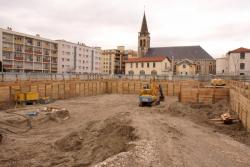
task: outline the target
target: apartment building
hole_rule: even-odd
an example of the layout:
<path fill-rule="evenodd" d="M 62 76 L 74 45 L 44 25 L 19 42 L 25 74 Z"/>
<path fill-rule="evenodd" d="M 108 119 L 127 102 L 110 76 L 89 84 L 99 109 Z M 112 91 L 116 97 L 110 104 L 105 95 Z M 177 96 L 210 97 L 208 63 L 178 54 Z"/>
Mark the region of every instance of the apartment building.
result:
<path fill-rule="evenodd" d="M 110 49 L 104 50 L 102 51 L 101 62 L 101 70 L 103 74 L 125 74 L 125 61 L 127 60 L 128 56 L 128 55 L 126 51 L 124 46 L 118 46 L 117 49 Z"/>
<path fill-rule="evenodd" d="M 56 42 L 49 39 L 42 38 L 39 34 L 35 36 L 17 32 L 14 31 L 10 28 L 4 29 L 0 28 L 0 60 L 2 64 L 0 71 L 13 72 L 29 72 L 52 73 L 57 73 L 58 53 L 58 46 Z"/>
<path fill-rule="evenodd" d="M 84 73 L 100 73 L 101 71 L 101 67 L 100 69 L 101 63 L 101 48 L 99 47 L 89 47 L 82 43 L 74 43 L 63 40 L 57 40 L 59 50 L 58 69 L 58 73 L 75 73 L 79 74 Z"/>
<path fill-rule="evenodd" d="M 230 51 L 224 57 L 216 59 L 216 74 L 235 75 L 250 75 L 250 49 L 241 47 L 240 48 Z"/>

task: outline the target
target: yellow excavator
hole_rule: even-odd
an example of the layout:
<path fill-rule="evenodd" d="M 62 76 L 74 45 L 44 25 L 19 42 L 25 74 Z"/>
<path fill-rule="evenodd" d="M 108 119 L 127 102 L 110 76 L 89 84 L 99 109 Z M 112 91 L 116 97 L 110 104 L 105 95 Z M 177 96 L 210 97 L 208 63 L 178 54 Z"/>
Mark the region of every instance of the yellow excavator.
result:
<path fill-rule="evenodd" d="M 160 104 L 160 101 L 164 101 L 164 97 L 165 98 L 163 94 L 162 88 L 160 84 L 158 85 L 154 82 L 150 83 L 152 84 L 147 84 L 143 85 L 143 89 L 140 91 L 139 98 L 139 105 L 140 107 L 147 106 L 151 106 Z"/>

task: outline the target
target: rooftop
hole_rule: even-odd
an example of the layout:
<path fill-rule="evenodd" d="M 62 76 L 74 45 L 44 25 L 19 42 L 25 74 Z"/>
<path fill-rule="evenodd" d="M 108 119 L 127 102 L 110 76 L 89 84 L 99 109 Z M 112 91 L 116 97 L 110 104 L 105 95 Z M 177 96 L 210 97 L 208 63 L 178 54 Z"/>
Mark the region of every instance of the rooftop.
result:
<path fill-rule="evenodd" d="M 250 49 L 242 47 L 239 48 L 228 52 L 229 54 L 232 53 L 237 53 L 246 52 L 250 52 Z"/>
<path fill-rule="evenodd" d="M 200 46 L 175 46 L 173 47 L 163 47 L 149 48 L 147 55 L 148 56 L 154 56 L 161 55 L 169 58 L 170 59 L 188 59 L 192 60 L 203 59 L 209 59 L 213 60 L 213 57 L 209 54 Z"/>
<path fill-rule="evenodd" d="M 127 63 L 136 62 L 160 62 L 166 59 L 168 57 L 162 56 L 155 56 L 153 57 L 148 57 L 134 58 L 130 58 L 126 61 Z"/>

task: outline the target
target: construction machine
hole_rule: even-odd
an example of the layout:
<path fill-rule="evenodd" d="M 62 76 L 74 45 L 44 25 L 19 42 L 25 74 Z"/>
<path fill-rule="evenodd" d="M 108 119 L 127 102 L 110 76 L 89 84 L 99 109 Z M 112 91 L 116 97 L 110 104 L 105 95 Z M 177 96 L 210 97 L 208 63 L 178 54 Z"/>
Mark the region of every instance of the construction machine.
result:
<path fill-rule="evenodd" d="M 150 83 L 152 84 L 147 84 L 143 85 L 143 89 L 140 91 L 139 98 L 139 105 L 140 107 L 147 106 L 157 105 L 160 104 L 160 101 L 164 101 L 164 97 L 161 85 L 160 84 L 158 85 L 154 82 Z"/>
<path fill-rule="evenodd" d="M 225 86 L 226 84 L 225 80 L 218 78 L 216 79 L 212 79 L 211 81 L 211 85 L 216 86 Z"/>

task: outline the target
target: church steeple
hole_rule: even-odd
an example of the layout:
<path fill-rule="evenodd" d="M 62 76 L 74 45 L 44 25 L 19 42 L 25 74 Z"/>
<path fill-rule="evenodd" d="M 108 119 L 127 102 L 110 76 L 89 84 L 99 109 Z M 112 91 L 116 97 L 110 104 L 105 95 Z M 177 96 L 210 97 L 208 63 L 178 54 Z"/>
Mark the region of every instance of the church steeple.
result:
<path fill-rule="evenodd" d="M 147 23 L 146 19 L 145 12 L 144 13 L 142 24 L 140 33 L 143 34 L 148 34 L 149 33 L 148 30 Z"/>
<path fill-rule="evenodd" d="M 138 39 L 138 53 L 139 57 L 144 57 L 148 51 L 148 50 L 150 47 L 150 33 L 149 33 L 147 24 L 145 12 L 144 13 L 141 27 L 141 31 L 139 32 Z"/>

